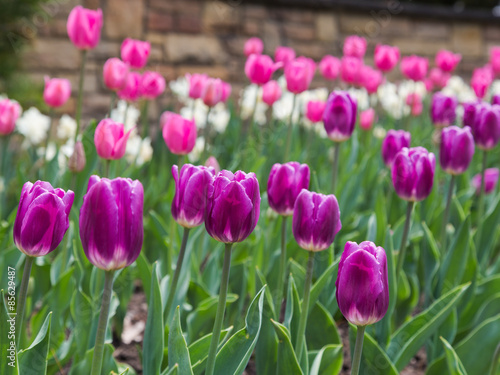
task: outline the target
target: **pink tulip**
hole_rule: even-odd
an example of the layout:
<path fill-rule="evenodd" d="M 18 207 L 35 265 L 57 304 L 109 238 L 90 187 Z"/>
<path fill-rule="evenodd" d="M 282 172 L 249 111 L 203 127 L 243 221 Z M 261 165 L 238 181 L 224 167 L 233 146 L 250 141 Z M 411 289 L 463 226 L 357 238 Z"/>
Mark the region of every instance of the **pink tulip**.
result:
<path fill-rule="evenodd" d="M 186 79 L 188 80 L 189 84 L 189 97 L 193 99 L 197 99 L 201 98 L 201 97 L 205 84 L 209 78 L 206 74 L 197 74 L 199 73 L 189 74 L 190 73 L 186 74 Z"/>
<path fill-rule="evenodd" d="M 365 88 L 370 95 L 377 92 L 379 86 L 383 83 L 384 79 L 383 74 L 379 71 L 369 66 L 366 65 L 361 68 L 359 73 L 358 82 L 361 86 Z"/>
<path fill-rule="evenodd" d="M 118 58 L 110 58 L 105 62 L 103 69 L 103 76 L 104 82 L 107 87 L 112 90 L 119 90 L 125 86 L 127 77 L 129 70 L 128 65 L 124 62 Z"/>
<path fill-rule="evenodd" d="M 56 78 L 51 79 L 47 76 L 45 76 L 45 87 L 43 97 L 46 104 L 54 108 L 59 107 L 65 104 L 69 98 L 71 94 L 71 85 L 70 81 L 66 79 Z"/>
<path fill-rule="evenodd" d="M 96 147 L 97 153 L 101 158 L 111 160 L 117 160 L 123 157 L 125 153 L 127 141 L 131 133 L 132 129 L 125 134 L 124 125 L 108 118 L 101 121 L 96 128 L 94 136 L 94 142 Z"/>
<path fill-rule="evenodd" d="M 360 58 L 344 56 L 341 60 L 341 80 L 346 83 L 351 84 L 357 84 L 358 82 L 360 71 L 363 66 L 363 62 Z"/>
<path fill-rule="evenodd" d="M 500 172 L 499 168 L 489 168 L 485 170 L 485 187 L 484 185 L 485 193 L 488 194 L 494 192 L 499 178 Z M 482 175 L 479 173 L 474 176 L 472 180 L 472 185 L 479 196 L 480 191 L 482 179 Z"/>
<path fill-rule="evenodd" d="M 359 58 L 363 58 L 365 54 L 367 45 L 366 39 L 357 35 L 353 35 L 346 38 L 344 42 L 343 52 L 345 56 L 349 56 Z"/>
<path fill-rule="evenodd" d="M 311 122 L 316 123 L 322 121 L 324 111 L 326 106 L 326 102 L 318 100 L 316 101 L 310 101 L 307 103 L 306 112 L 306 116 Z"/>
<path fill-rule="evenodd" d="M 262 40 L 256 37 L 253 37 L 248 39 L 245 43 L 244 48 L 244 53 L 247 57 L 253 54 L 255 54 L 259 55 L 263 52 L 264 46 Z"/>
<path fill-rule="evenodd" d="M 277 81 L 272 80 L 262 86 L 262 98 L 263 102 L 267 104 L 268 106 L 272 106 L 275 102 L 281 98 L 282 92 L 281 88 L 278 83 Z"/>
<path fill-rule="evenodd" d="M 68 17 L 67 26 L 67 32 L 71 41 L 78 49 L 87 50 L 95 48 L 99 42 L 101 33 L 101 30 L 103 22 L 101 9 L 94 10 L 86 9 L 79 5 L 73 8 Z"/>
<path fill-rule="evenodd" d="M 399 48 L 388 45 L 377 45 L 375 49 L 374 60 L 375 65 L 379 69 L 384 72 L 388 72 L 392 70 L 396 65 L 400 59 L 400 55 Z"/>
<path fill-rule="evenodd" d="M 136 72 L 129 72 L 127 76 L 125 84 L 121 90 L 117 93 L 119 98 L 131 102 L 135 101 L 140 98 L 140 93 L 141 75 Z"/>
<path fill-rule="evenodd" d="M 165 142 L 170 151 L 174 154 L 183 155 L 190 153 L 195 146 L 197 134 L 197 130 L 194 121 L 185 119 L 181 116 L 175 113 L 166 111 L 161 115 L 160 122 L 162 129 L 162 134 Z"/>
<path fill-rule="evenodd" d="M 149 42 L 145 41 L 137 40 L 129 38 L 126 38 L 123 42 L 121 46 L 121 57 L 123 61 L 127 63 L 132 67 L 137 69 L 141 69 L 146 65 L 150 52 L 151 47 Z"/>
<path fill-rule="evenodd" d="M 16 122 L 19 117 L 21 113 L 21 106 L 17 102 L 7 99 L 0 100 L 0 136 L 8 135 L 14 131 Z"/>
<path fill-rule="evenodd" d="M 427 92 L 429 92 L 433 91 L 434 87 L 434 84 L 431 78 L 427 78 L 423 80 L 423 82 L 425 86 Z"/>
<path fill-rule="evenodd" d="M 140 86 L 140 94 L 145 98 L 150 100 L 155 98 L 162 94 L 165 90 L 166 85 L 165 80 L 162 75 L 156 72 L 147 71 L 142 74 Z"/>
<path fill-rule="evenodd" d="M 312 59 L 301 56 L 289 62 L 285 67 L 285 77 L 287 84 L 287 90 L 295 94 L 303 92 L 307 90 L 314 76 L 316 67 L 315 63 Z"/>
<path fill-rule="evenodd" d="M 339 59 L 335 57 L 330 55 L 324 56 L 319 64 L 319 70 L 321 74 L 325 79 L 334 81 L 338 77 L 341 67 L 341 63 Z"/>
<path fill-rule="evenodd" d="M 449 72 L 444 71 L 439 68 L 432 68 L 430 71 L 429 75 L 429 79 L 432 83 L 432 87 L 431 90 L 427 90 L 427 91 L 431 91 L 434 87 L 436 87 L 440 89 L 444 88 L 447 84 L 449 79 L 450 79 L 451 75 Z"/>
<path fill-rule="evenodd" d="M 368 131 L 372 129 L 373 125 L 376 120 L 376 114 L 374 109 L 372 108 L 368 108 L 370 109 L 365 110 L 360 113 L 360 126 L 362 130 Z"/>
<path fill-rule="evenodd" d="M 232 86 L 228 82 L 222 81 L 222 91 L 221 102 L 225 103 L 229 97 L 232 91 Z"/>
<path fill-rule="evenodd" d="M 280 46 L 276 48 L 274 58 L 275 62 L 279 62 L 283 64 L 284 67 L 288 62 L 289 62 L 295 59 L 296 55 L 296 54 L 293 48 L 282 46 Z"/>
<path fill-rule="evenodd" d="M 453 52 L 446 50 L 440 50 L 437 54 L 435 60 L 436 65 L 444 72 L 452 72 L 456 67 L 461 60 L 461 54 L 454 54 Z"/>
<path fill-rule="evenodd" d="M 496 74 L 500 73 L 500 47 L 496 46 L 497 47 L 492 47 L 490 51 L 490 58 L 489 62 L 494 73 L 495 74 Z"/>
<path fill-rule="evenodd" d="M 401 70 L 404 75 L 408 78 L 414 81 L 421 81 L 426 77 L 428 69 L 428 59 L 415 55 L 410 56 L 406 56 L 401 59 Z"/>
<path fill-rule="evenodd" d="M 265 55 L 261 55 L 251 54 L 247 59 L 245 66 L 245 73 L 248 79 L 253 83 L 258 85 L 262 85 L 266 83 L 270 80 L 273 73 L 282 63 L 274 63 L 270 56 Z"/>
<path fill-rule="evenodd" d="M 219 163 L 215 157 L 214 156 L 210 156 L 206 161 L 204 165 L 207 167 L 211 167 L 214 169 L 215 173 L 216 176 L 221 170 Z"/>
<path fill-rule="evenodd" d="M 203 89 L 201 98 L 205 104 L 210 107 L 214 106 L 218 103 L 222 101 L 223 93 L 224 88 L 223 81 L 217 78 L 209 78 L 205 83 L 205 85 Z"/>
<path fill-rule="evenodd" d="M 407 96 L 406 100 L 406 104 L 410 107 L 412 116 L 419 116 L 422 112 L 423 108 L 423 104 L 422 99 L 420 95 L 416 93 L 412 93 Z"/>
<path fill-rule="evenodd" d="M 487 65 L 486 66 L 474 69 L 473 74 L 471 80 L 471 85 L 477 97 L 481 100 L 485 96 L 489 87 L 493 81 L 493 72 L 491 66 Z"/>

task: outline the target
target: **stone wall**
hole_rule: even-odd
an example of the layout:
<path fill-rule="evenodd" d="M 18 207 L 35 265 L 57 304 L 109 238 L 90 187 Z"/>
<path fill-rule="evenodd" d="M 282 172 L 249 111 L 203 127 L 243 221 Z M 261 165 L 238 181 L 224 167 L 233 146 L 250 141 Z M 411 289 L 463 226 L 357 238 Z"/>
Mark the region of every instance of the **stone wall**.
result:
<path fill-rule="evenodd" d="M 374 47 L 378 42 L 398 45 L 403 54 L 418 53 L 432 58 L 439 49 L 446 48 L 462 53 L 463 58 L 458 71 L 467 78 L 474 67 L 486 63 L 490 46 L 500 43 L 500 26 L 479 21 L 460 21 L 449 19 L 416 18 L 406 14 L 398 2 L 396 7 L 382 10 L 348 10 L 340 8 L 294 7 L 272 7 L 241 0 L 83 0 L 83 6 L 91 8 L 101 7 L 104 13 L 104 22 L 101 44 L 90 53 L 86 69 L 84 115 L 98 117 L 108 111 L 109 93 L 103 85 L 101 73 L 105 60 L 112 56 L 118 56 L 121 43 L 126 36 L 151 41 L 152 50 L 147 69 L 160 71 L 168 82 L 187 72 L 205 72 L 233 83 L 235 92 L 245 84 L 243 45 L 247 37 L 258 36 L 265 41 L 265 53 L 273 55 L 275 48 L 280 45 L 292 46 L 299 54 L 307 55 L 318 61 L 325 53 L 340 55 L 344 37 L 353 33 L 364 35 L 368 40 L 367 62 L 371 64 Z M 45 74 L 69 78 L 76 89 L 81 55 L 71 44 L 66 33 L 66 21 L 68 13 L 78 2 L 73 0 L 52 0 L 49 14 L 53 16 L 49 22 L 39 21 L 35 30 L 37 35 L 31 47 L 24 52 L 24 68 L 35 81 L 42 82 Z M 156 112 L 169 104 L 172 99 L 168 90 L 156 106 Z M 62 111 L 71 111 L 74 107 L 74 99 Z M 321 85 L 321 78 L 317 76 L 314 84 Z"/>

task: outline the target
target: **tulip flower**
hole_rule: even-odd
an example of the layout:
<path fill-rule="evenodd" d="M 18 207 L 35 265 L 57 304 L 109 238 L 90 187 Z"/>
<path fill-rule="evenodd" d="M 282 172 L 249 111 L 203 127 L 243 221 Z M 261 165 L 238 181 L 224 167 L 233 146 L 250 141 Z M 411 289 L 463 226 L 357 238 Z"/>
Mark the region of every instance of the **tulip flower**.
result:
<path fill-rule="evenodd" d="M 140 96 L 141 92 L 140 93 L 141 82 L 142 78 L 140 74 L 136 72 L 128 72 L 126 79 L 125 84 L 122 89 L 117 92 L 119 98 L 126 101 L 130 102 L 134 102 L 138 100 Z"/>
<path fill-rule="evenodd" d="M 314 265 L 314 256 L 315 252 L 324 250 L 331 246 L 334 240 L 336 235 L 341 228 L 340 213 L 338 202 L 334 195 L 323 195 L 303 189 L 296 199 L 294 207 L 292 228 L 294 237 L 300 247 L 308 251 L 309 253 L 305 282 L 304 295 L 297 334 L 297 339 L 295 350 L 297 358 L 301 358 L 303 347 L 307 317 L 309 309 L 309 298 L 312 281 L 312 276 Z"/>
<path fill-rule="evenodd" d="M 372 94 L 376 93 L 379 87 L 384 81 L 384 76 L 380 71 L 376 70 L 369 66 L 365 66 L 367 65 L 361 67 L 358 78 L 358 84 L 365 88 L 367 90 L 368 94 Z"/>
<path fill-rule="evenodd" d="M 346 244 L 339 263 L 336 284 L 336 298 L 340 311 L 349 322 L 357 326 L 357 335 L 351 370 L 351 374 L 357 375 L 359 371 L 364 335 L 366 326 L 380 321 L 386 314 L 389 304 L 389 292 L 387 262 L 385 250 L 381 247 L 377 247 L 373 242 L 365 241 L 359 244 L 350 241 Z"/>
<path fill-rule="evenodd" d="M 493 72 L 491 67 L 487 66 L 483 67 L 474 69 L 473 74 L 471 80 L 471 86 L 476 94 L 477 98 L 482 99 L 484 98 L 489 88 L 493 81 Z"/>
<path fill-rule="evenodd" d="M 500 140 L 500 105 L 491 105 L 487 103 L 482 103 L 484 104 L 477 105 L 473 123 L 471 127 L 476 144 L 481 150 L 490 150 L 498 144 Z"/>
<path fill-rule="evenodd" d="M 128 266 L 136 260 L 140 253 L 143 241 L 143 209 L 144 193 L 142 184 L 136 180 L 118 178 L 111 180 L 95 176 L 90 177 L 87 190 L 80 213 L 79 222 L 80 236 L 84 252 L 89 261 L 95 266 L 105 271 L 104 289 L 94 348 L 91 375 L 100 374 L 102 367 L 105 337 L 108 320 L 111 296 L 115 271 Z"/>
<path fill-rule="evenodd" d="M 9 134 L 13 132 L 15 128 L 16 122 L 20 115 L 22 111 L 21 106 L 15 101 L 6 98 L 4 99 L 0 99 L 0 136 L 4 136 Z"/>
<path fill-rule="evenodd" d="M 314 123 L 320 122 L 323 118 L 323 114 L 326 106 L 326 102 L 319 100 L 312 100 L 307 103 L 306 110 L 306 118 L 310 121 Z"/>
<path fill-rule="evenodd" d="M 335 57 L 330 55 L 324 56 L 319 64 L 319 70 L 324 79 L 331 80 L 336 80 L 339 75 L 341 67 L 341 63 L 339 59 Z"/>
<path fill-rule="evenodd" d="M 206 160 L 205 165 L 207 167 L 212 167 L 215 172 L 215 174 L 218 174 L 221 170 L 219 163 L 215 157 L 213 156 L 211 156 Z"/>
<path fill-rule="evenodd" d="M 445 95 L 440 92 L 436 92 L 432 97 L 431 106 L 431 118 L 435 126 L 440 127 L 445 127 L 451 125 L 455 122 L 456 116 L 456 108 L 458 104 L 457 99 L 453 96 L 449 96 Z"/>
<path fill-rule="evenodd" d="M 224 89 L 223 80 L 213 78 L 209 78 L 205 83 L 202 93 L 201 97 L 205 105 L 212 107 L 222 101 L 223 93 Z"/>
<path fill-rule="evenodd" d="M 75 145 L 75 147 L 72 155 L 68 160 L 68 168 L 71 172 L 75 173 L 79 173 L 80 172 L 85 168 L 86 162 L 86 158 L 84 149 L 83 145 L 81 141 L 78 141 Z"/>
<path fill-rule="evenodd" d="M 432 91 L 433 88 L 436 87 L 439 89 L 441 89 L 445 87 L 451 77 L 451 74 L 442 70 L 439 68 L 432 68 L 430 71 L 428 80 L 430 81 L 431 86 L 432 87 L 426 91 Z"/>
<path fill-rule="evenodd" d="M 412 93 L 407 96 L 406 100 L 406 104 L 410 107 L 410 112 L 412 116 L 416 117 L 420 115 L 422 113 L 423 109 L 423 104 L 421 96 L 417 93 Z"/>
<path fill-rule="evenodd" d="M 363 66 L 363 62 L 360 58 L 345 56 L 341 60 L 341 80 L 346 83 L 351 84 L 357 84 L 358 82 L 360 71 Z"/>
<path fill-rule="evenodd" d="M 125 62 L 129 64 L 133 68 L 140 69 L 144 67 L 147 63 L 148 58 L 150 54 L 151 47 L 149 42 L 126 38 L 123 42 L 121 46 L 121 59 Z"/>
<path fill-rule="evenodd" d="M 261 55 L 251 54 L 247 59 L 245 66 L 245 73 L 248 79 L 253 83 L 258 85 L 262 85 L 266 83 L 270 80 L 273 73 L 281 64 L 279 63 L 275 64 L 269 56 L 265 55 Z"/>
<path fill-rule="evenodd" d="M 101 158 L 109 160 L 116 160 L 120 159 L 124 156 L 126 149 L 127 141 L 132 131 L 132 129 L 125 133 L 124 125 L 108 118 L 100 121 L 96 128 L 94 136 L 94 141 L 97 153 Z"/>
<path fill-rule="evenodd" d="M 244 48 L 244 55 L 248 57 L 253 54 L 259 55 L 262 54 L 264 47 L 262 40 L 256 37 L 253 37 L 248 39 L 245 43 Z"/>
<path fill-rule="evenodd" d="M 70 81 L 66 79 L 56 78 L 51 79 L 47 76 L 45 76 L 45 87 L 43 95 L 44 100 L 47 105 L 53 108 L 59 107 L 65 104 L 69 98 L 71 94 L 71 86 Z"/>
<path fill-rule="evenodd" d="M 435 60 L 436 65 L 444 72 L 453 72 L 458 64 L 461 60 L 461 54 L 454 54 L 453 52 L 446 50 L 440 50 L 437 54 Z"/>
<path fill-rule="evenodd" d="M 129 69 L 126 63 L 121 60 L 117 58 L 110 58 L 105 62 L 103 69 L 103 76 L 104 82 L 107 88 L 114 91 L 122 89 L 125 86 Z"/>
<path fill-rule="evenodd" d="M 362 130 L 368 131 L 372 129 L 373 125 L 376 120 L 376 114 L 374 109 L 372 108 L 368 108 L 368 109 L 361 112 L 360 115 L 360 126 Z"/>
<path fill-rule="evenodd" d="M 234 173 L 224 170 L 217 175 L 208 189 L 205 219 L 205 227 L 209 235 L 218 241 L 225 243 L 224 259 L 218 305 L 207 361 L 205 375 L 214 375 L 215 361 L 224 316 L 229 277 L 232 243 L 240 242 L 247 238 L 256 226 L 260 212 L 260 194 L 258 181 L 254 173 L 247 174 L 241 171 Z"/>
<path fill-rule="evenodd" d="M 345 39 L 343 48 L 343 52 L 344 56 L 348 56 L 355 57 L 360 59 L 364 57 L 366 51 L 367 43 L 365 38 L 355 35 L 349 36 Z"/>
<path fill-rule="evenodd" d="M 392 129 L 387 132 L 387 134 L 382 143 L 382 156 L 385 166 L 392 167 L 395 158 L 398 153 L 404 148 L 409 148 L 411 141 L 411 134 L 403 130 L 394 130 Z"/>
<path fill-rule="evenodd" d="M 282 92 L 281 88 L 277 81 L 271 80 L 262 86 L 262 101 L 268 105 L 269 106 L 271 106 L 277 101 L 281 98 Z"/>
<path fill-rule="evenodd" d="M 196 73 L 192 74 L 186 74 L 186 79 L 188 80 L 189 84 L 189 97 L 193 99 L 197 99 L 201 98 L 204 87 L 206 82 L 209 78 L 206 74 L 199 74 Z"/>
<path fill-rule="evenodd" d="M 498 168 L 489 168 L 485 170 L 484 189 L 484 193 L 487 194 L 494 192 L 499 179 L 500 171 Z M 477 195 L 479 195 L 481 191 L 482 178 L 482 174 L 480 173 L 473 176 L 472 185 L 474 188 Z"/>
<path fill-rule="evenodd" d="M 462 121 L 464 126 L 470 126 L 471 128 L 474 126 L 477 110 L 477 108 L 482 104 L 479 102 L 464 102 L 466 103 L 462 103 L 463 109 L 463 117 Z"/>
<path fill-rule="evenodd" d="M 194 147 L 196 142 L 197 132 L 195 123 L 191 120 L 188 120 L 177 114 L 167 111 L 162 114 L 160 121 L 162 128 L 162 135 L 167 146 L 172 153 L 178 155 L 185 155 L 191 152 Z"/>
<path fill-rule="evenodd" d="M 414 55 L 410 56 L 404 57 L 401 60 L 401 71 L 405 77 L 414 81 L 421 81 L 426 77 L 428 68 L 428 59 Z"/>
<path fill-rule="evenodd" d="M 223 81 L 222 84 L 222 89 L 221 102 L 225 103 L 229 97 L 231 93 L 232 89 L 231 84 L 228 83 Z"/>
<path fill-rule="evenodd" d="M 147 71 L 142 74 L 140 84 L 140 94 L 145 98 L 150 100 L 154 99 L 160 95 L 165 91 L 165 80 L 162 75 L 156 72 Z"/>
<path fill-rule="evenodd" d="M 496 74 L 500 73 L 500 47 L 492 47 L 490 50 L 490 57 L 489 62 L 494 73 Z"/>
<path fill-rule="evenodd" d="M 24 309 L 31 270 L 34 258 L 46 255 L 56 249 L 61 242 L 69 226 L 69 216 L 75 195 L 70 189 L 66 192 L 59 188 L 54 189 L 50 183 L 42 181 L 38 181 L 34 183 L 26 182 L 22 189 L 18 209 L 14 223 L 13 234 L 14 242 L 18 249 L 26 255 L 26 259 L 17 304 L 16 331 L 18 346 L 22 330 L 24 315 Z"/>
<path fill-rule="evenodd" d="M 301 93 L 307 90 L 313 78 L 315 73 L 316 65 L 312 59 L 301 56 L 291 61 L 286 65 L 284 70 L 287 87 L 288 91 L 297 94 Z"/>
<path fill-rule="evenodd" d="M 79 5 L 73 8 L 68 17 L 67 24 L 67 33 L 72 43 L 80 50 L 85 50 L 94 49 L 99 42 L 101 34 L 101 30 L 103 22 L 102 13 L 101 9 L 94 10 L 86 9 Z"/>
<path fill-rule="evenodd" d="M 275 52 L 274 59 L 276 63 L 282 63 L 284 68 L 288 62 L 289 62 L 295 59 L 296 55 L 296 54 L 293 48 L 282 46 L 280 46 L 276 48 Z"/>
<path fill-rule="evenodd" d="M 491 104 L 493 104 L 500 105 L 500 95 L 498 94 L 493 94 L 491 100 Z"/>
<path fill-rule="evenodd" d="M 388 72 L 392 70 L 397 64 L 400 58 L 400 53 L 398 47 L 394 47 L 387 45 L 377 45 L 375 49 L 374 60 L 375 66 L 379 69 L 384 72 Z"/>

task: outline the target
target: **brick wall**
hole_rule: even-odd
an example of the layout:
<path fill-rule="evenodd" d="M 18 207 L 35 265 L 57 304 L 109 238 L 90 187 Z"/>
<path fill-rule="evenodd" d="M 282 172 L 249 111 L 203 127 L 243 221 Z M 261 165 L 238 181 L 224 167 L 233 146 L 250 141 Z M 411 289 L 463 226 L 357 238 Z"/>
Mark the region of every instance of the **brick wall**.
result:
<path fill-rule="evenodd" d="M 101 76 L 102 66 L 108 57 L 118 56 L 121 43 L 126 36 L 151 41 L 152 50 L 147 69 L 160 71 L 168 81 L 188 72 L 204 72 L 232 82 L 236 93 L 245 83 L 243 45 L 249 36 L 260 36 L 265 42 L 265 53 L 272 55 L 278 45 L 287 45 L 292 47 L 300 54 L 306 55 L 318 61 L 325 53 L 340 55 L 344 37 L 354 33 L 364 35 L 368 40 L 367 62 L 372 63 L 373 49 L 377 43 L 387 43 L 399 46 L 403 54 L 417 53 L 431 57 L 441 48 L 447 48 L 462 53 L 463 59 L 459 67 L 459 73 L 468 77 L 475 66 L 486 63 L 489 47 L 500 43 L 500 25 L 481 22 L 416 18 L 406 15 L 398 8 L 374 11 L 288 7 L 268 7 L 241 0 L 84 0 L 83 5 L 90 8 L 102 7 L 104 14 L 104 22 L 101 44 L 89 54 L 84 88 L 86 92 L 83 115 L 98 117 L 107 111 L 109 103 L 109 93 L 104 87 Z M 48 22 L 38 21 L 36 31 L 37 36 L 31 47 L 24 52 L 24 68 L 35 80 L 41 82 L 45 74 L 69 78 L 76 89 L 78 78 L 80 54 L 71 44 L 66 34 L 66 21 L 68 13 L 78 2 L 73 0 L 53 0 L 50 13 L 54 17 Z M 155 106 L 156 112 L 172 99 L 168 91 Z M 74 99 L 62 111 L 71 111 L 74 107 Z M 314 84 L 321 85 L 321 79 L 317 76 Z"/>

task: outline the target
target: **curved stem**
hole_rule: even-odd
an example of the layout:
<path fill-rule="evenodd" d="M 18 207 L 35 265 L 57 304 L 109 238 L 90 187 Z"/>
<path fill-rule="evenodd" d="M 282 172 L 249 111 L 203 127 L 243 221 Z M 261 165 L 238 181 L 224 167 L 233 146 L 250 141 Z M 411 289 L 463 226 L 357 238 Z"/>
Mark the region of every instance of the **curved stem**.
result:
<path fill-rule="evenodd" d="M 297 335 L 297 339 L 295 348 L 295 352 L 298 360 L 300 361 L 304 344 L 307 319 L 309 307 L 310 289 L 311 289 L 312 279 L 314 264 L 314 258 L 315 252 L 309 250 L 309 255 L 306 273 L 306 276 L 304 290 L 304 295 L 301 308 L 301 312 Z"/>
<path fill-rule="evenodd" d="M 414 204 L 415 203 L 409 200 L 407 207 L 406 217 L 404 229 L 401 242 L 398 258 L 398 261 L 396 271 L 396 280 L 399 280 L 399 275 L 403 266 L 406 250 L 407 244 L 407 240 L 409 232 L 411 221 L 411 216 Z"/>
<path fill-rule="evenodd" d="M 340 149 L 340 142 L 335 142 L 334 149 L 333 169 L 332 170 L 332 193 L 335 194 L 336 188 L 337 179 L 338 171 L 338 165 Z"/>
<path fill-rule="evenodd" d="M 170 316 L 172 305 L 175 295 L 182 266 L 185 254 L 186 247 L 189 235 L 190 228 L 184 228 L 183 236 L 180 250 L 179 255 L 177 261 L 175 272 L 172 280 L 170 284 L 169 293 L 165 310 L 164 314 L 165 320 L 163 321 L 167 322 L 167 320 Z"/>
<path fill-rule="evenodd" d="M 209 137 L 211 130 L 210 124 L 209 117 L 211 111 L 211 107 L 208 107 L 207 115 L 206 118 L 206 122 L 204 132 L 204 146 L 201 160 L 199 160 L 203 163 L 206 160 L 207 156 L 207 149 L 208 145 Z"/>
<path fill-rule="evenodd" d="M 355 346 L 353 358 L 352 362 L 351 375 L 358 375 L 360 366 L 362 351 L 364 338 L 364 334 L 366 326 L 358 326 L 357 329 L 356 343 Z"/>
<path fill-rule="evenodd" d="M 85 72 L 85 67 L 87 55 L 87 51 L 83 49 L 82 54 L 82 58 L 80 70 L 79 85 L 76 113 L 76 119 L 77 127 L 75 132 L 74 143 L 76 144 L 78 136 L 80 132 L 81 117 L 82 107 L 83 91 L 83 87 Z"/>
<path fill-rule="evenodd" d="M 25 264 L 20 289 L 17 307 L 16 312 L 17 313 L 16 318 L 17 328 L 16 326 L 17 342 L 16 340 L 18 349 L 20 345 L 21 334 L 23 326 L 24 315 L 25 311 L 25 305 L 26 301 L 29 282 L 34 257 L 26 256 Z"/>
<path fill-rule="evenodd" d="M 500 363 L 500 343 L 497 347 L 493 356 L 492 362 L 490 370 L 489 375 L 494 375 L 498 374 L 499 367 Z"/>
<path fill-rule="evenodd" d="M 292 108 L 289 119 L 288 129 L 286 141 L 285 155 L 284 160 L 285 162 L 288 161 L 291 145 L 291 141 L 293 129 L 293 115 L 295 108 L 296 100 L 296 96 L 294 93 L 293 97 Z"/>
<path fill-rule="evenodd" d="M 282 219 L 281 238 L 281 250 L 279 268 L 278 281 L 276 294 L 275 309 L 277 319 L 280 320 L 280 317 L 282 301 L 285 295 L 284 290 L 284 281 L 286 277 L 286 263 L 287 259 L 286 244 L 286 227 L 287 217 L 283 215 Z"/>
<path fill-rule="evenodd" d="M 148 116 L 149 100 L 146 99 L 143 105 L 141 116 L 142 136 L 144 138 L 146 138 L 148 135 Z"/>
<path fill-rule="evenodd" d="M 115 271 L 106 271 L 105 274 L 104 288 L 98 324 L 92 364 L 91 375 L 101 375 L 103 357 L 105 336 L 106 332 L 109 314 L 109 310 L 112 293 L 113 280 Z"/>
<path fill-rule="evenodd" d="M 220 289 L 217 311 L 210 345 L 207 362 L 205 375 L 213 375 L 214 373 L 216 356 L 224 317 L 228 287 L 232 244 L 225 244 L 225 248 L 224 259 Z"/>
<path fill-rule="evenodd" d="M 485 184 L 485 174 L 487 163 L 487 152 L 485 149 L 483 152 L 482 166 L 481 179 L 481 184 L 479 196 L 478 213 L 477 220 L 476 243 L 476 249 L 480 249 L 479 248 L 481 242 L 482 228 L 482 223 L 484 219 L 483 217 L 484 213 L 484 206 Z"/>
<path fill-rule="evenodd" d="M 455 183 L 455 175 L 452 175 L 449 184 L 449 186 L 447 198 L 445 209 L 443 216 L 443 219 L 441 231 L 441 247 L 442 251 L 441 252 L 443 256 L 446 253 L 447 249 L 446 241 L 447 239 L 446 232 L 446 228 L 448 224 L 449 220 L 450 212 L 451 200 L 453 195 L 453 191 Z"/>

